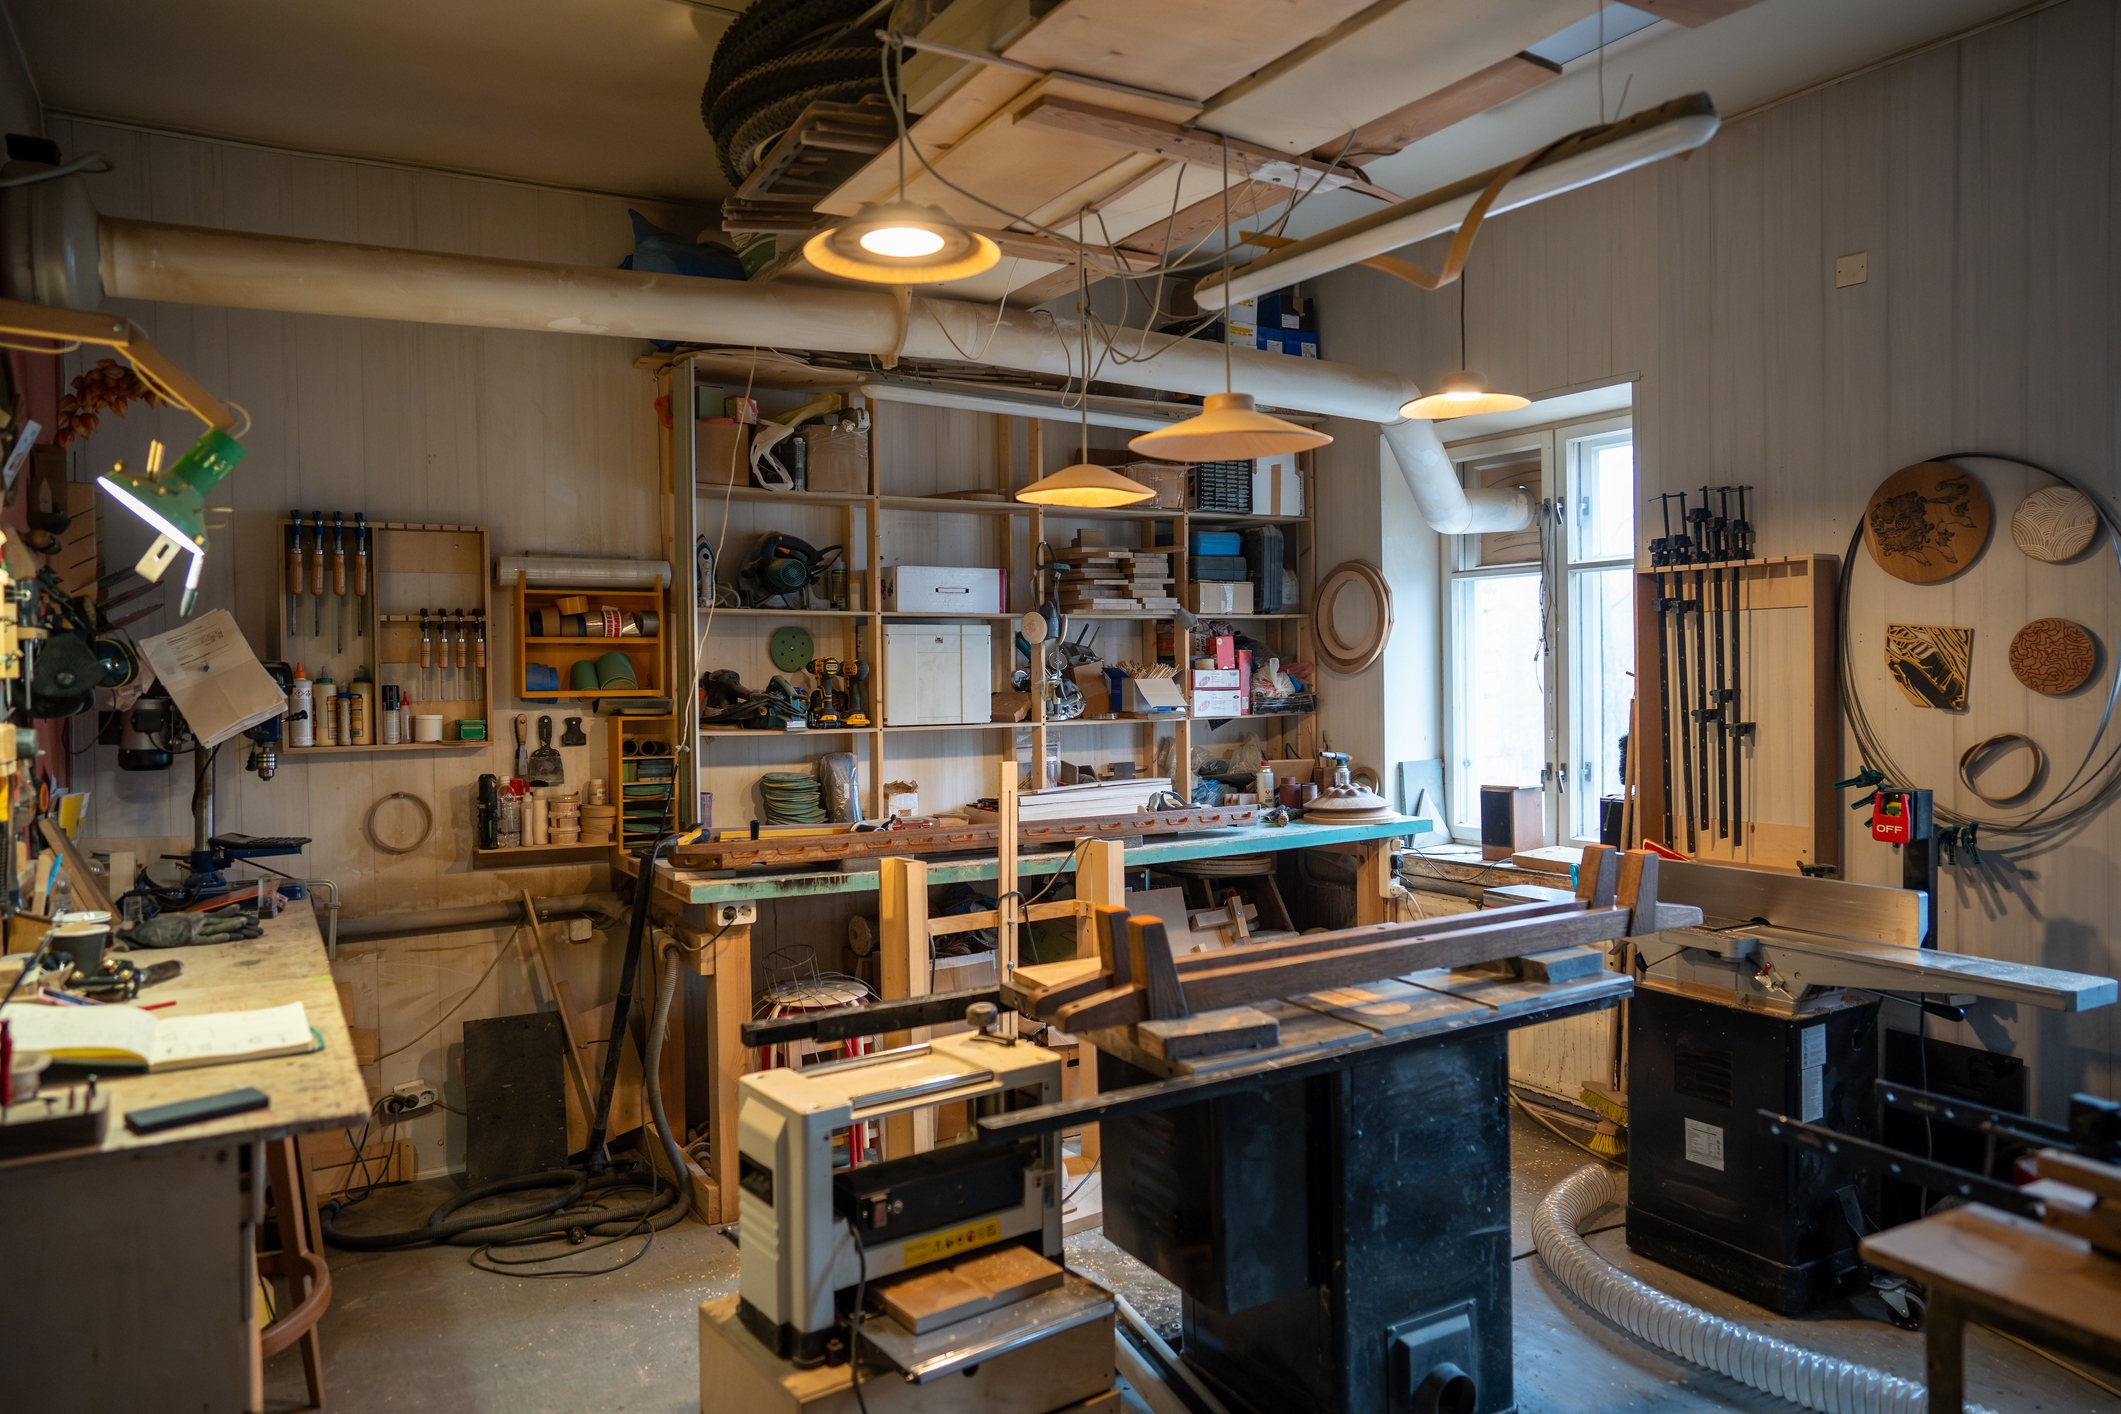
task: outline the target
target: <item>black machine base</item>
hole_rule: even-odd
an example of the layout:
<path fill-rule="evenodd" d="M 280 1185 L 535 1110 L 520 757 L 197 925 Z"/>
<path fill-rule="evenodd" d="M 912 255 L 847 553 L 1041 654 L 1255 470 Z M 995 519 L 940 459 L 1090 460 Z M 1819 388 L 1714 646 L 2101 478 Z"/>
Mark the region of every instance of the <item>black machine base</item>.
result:
<path fill-rule="evenodd" d="M 1852 1249 L 1800 1264 L 1787 1264 L 1703 1234 L 1629 1204 L 1626 1211 L 1626 1237 L 1628 1250 L 1759 1305 L 1786 1314 L 1797 1314 L 1851 1289 L 1857 1282 L 1858 1266 Z"/>
<path fill-rule="evenodd" d="M 1855 1225 L 1875 1226 L 1879 1209 L 1879 1180 L 1852 1157 L 1792 1148 L 1767 1132 L 1760 1111 L 1789 1115 L 1859 1138 L 1875 1137 L 1870 1091 L 1879 1067 L 1878 1001 L 1834 1003 L 1799 1015 L 1786 1015 L 1640 986 L 1629 1007 L 1630 1113 L 1627 1242 L 1630 1250 L 1783 1314 L 1795 1315 L 1860 1281 Z"/>

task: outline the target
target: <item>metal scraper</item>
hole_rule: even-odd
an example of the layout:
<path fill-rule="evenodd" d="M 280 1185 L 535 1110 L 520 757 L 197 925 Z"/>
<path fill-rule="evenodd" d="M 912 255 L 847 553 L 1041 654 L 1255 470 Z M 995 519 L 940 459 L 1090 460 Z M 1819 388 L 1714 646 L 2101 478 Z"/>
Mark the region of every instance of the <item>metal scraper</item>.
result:
<path fill-rule="evenodd" d="M 529 775 L 527 738 L 527 716 L 519 713 L 514 717 L 514 731 L 516 748 L 515 765 L 515 776 L 520 779 L 527 779 Z"/>
<path fill-rule="evenodd" d="M 561 756 L 552 744 L 552 718 L 548 714 L 538 717 L 538 749 L 530 754 L 528 777 L 555 785 L 564 783 L 564 768 Z"/>

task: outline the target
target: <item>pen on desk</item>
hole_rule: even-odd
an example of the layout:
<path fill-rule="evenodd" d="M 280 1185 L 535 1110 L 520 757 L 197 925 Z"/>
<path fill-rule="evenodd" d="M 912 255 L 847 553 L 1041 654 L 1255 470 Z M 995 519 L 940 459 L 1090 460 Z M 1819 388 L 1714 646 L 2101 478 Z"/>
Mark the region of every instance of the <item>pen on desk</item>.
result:
<path fill-rule="evenodd" d="M 143 1005 L 140 1009 L 145 1010 L 155 1010 L 175 1006 L 177 1003 L 173 1000 Z"/>

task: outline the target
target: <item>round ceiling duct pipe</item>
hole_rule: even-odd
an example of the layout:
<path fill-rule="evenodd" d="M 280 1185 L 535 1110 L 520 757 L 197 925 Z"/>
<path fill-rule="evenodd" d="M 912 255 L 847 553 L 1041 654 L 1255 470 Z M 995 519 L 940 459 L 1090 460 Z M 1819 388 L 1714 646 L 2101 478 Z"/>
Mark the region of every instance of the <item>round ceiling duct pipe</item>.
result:
<path fill-rule="evenodd" d="M 915 297 L 903 313 L 893 292 L 777 281 L 753 283 L 403 249 L 104 218 L 90 224 L 79 192 L 62 200 L 67 218 L 10 245 L 10 266 L 99 272 L 100 296 L 225 307 L 646 339 L 795 348 L 957 362 L 963 347 L 984 344 L 988 364 L 1065 379 L 1077 375 L 1075 325 L 1030 311 Z M 1400 420 L 1399 409 L 1422 390 L 1398 374 L 1258 350 L 1231 350 L 1239 383 L 1263 403 L 1381 424 L 1426 521 L 1442 533 L 1519 529 L 1532 523 L 1529 504 L 1522 492 L 1465 492 L 1428 422 Z M 1129 366 L 1133 382 L 1164 391 L 1200 396 L 1224 391 L 1224 349 L 1205 342 L 1130 330 L 1122 340 L 1159 355 Z M 79 178 L 65 178 L 29 190 L 75 186 Z M 84 298 L 90 286 L 77 279 L 73 291 Z"/>

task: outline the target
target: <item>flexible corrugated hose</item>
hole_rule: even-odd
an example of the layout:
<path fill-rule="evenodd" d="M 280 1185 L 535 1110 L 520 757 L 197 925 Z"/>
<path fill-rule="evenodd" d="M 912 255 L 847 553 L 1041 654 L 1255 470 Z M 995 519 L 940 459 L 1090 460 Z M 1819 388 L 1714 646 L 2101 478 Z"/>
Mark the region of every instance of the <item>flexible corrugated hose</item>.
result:
<path fill-rule="evenodd" d="M 1541 1261 L 1562 1285 L 1593 1310 L 1651 1345 L 1702 1367 L 1822 1414 L 1927 1414 L 1927 1391 L 1918 1383 L 1800 1347 L 1712 1315 L 1627 1276 L 1593 1252 L 1577 1230 L 1583 1219 L 1607 1204 L 1626 1201 L 1623 1175 L 1603 1166 L 1588 1164 L 1557 1184 L 1535 1210 L 1532 1236 Z M 1972 1414 L 1994 1414 L 1983 1407 L 1967 1404 Z"/>

